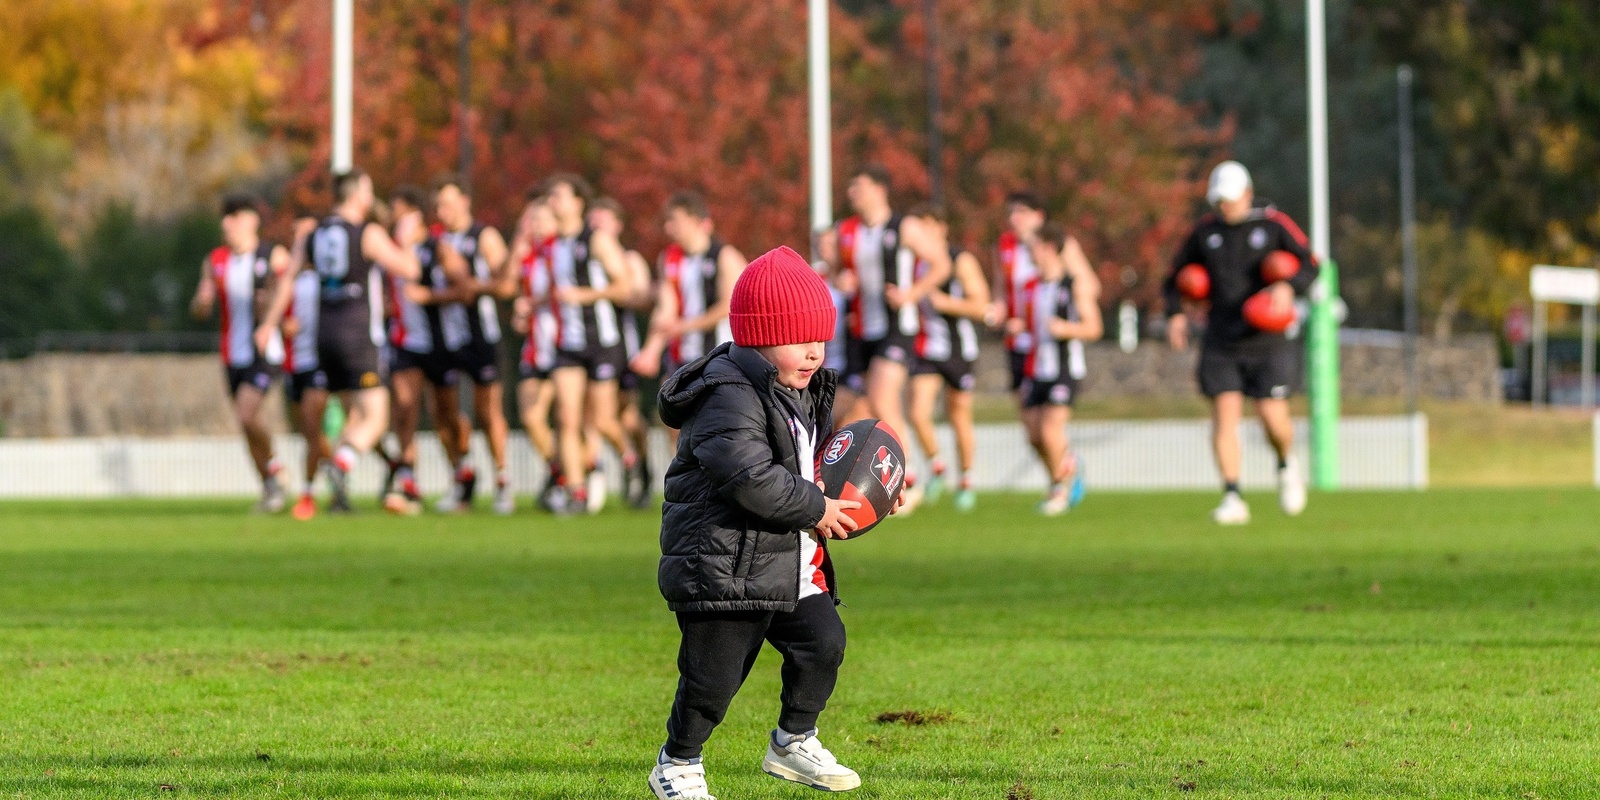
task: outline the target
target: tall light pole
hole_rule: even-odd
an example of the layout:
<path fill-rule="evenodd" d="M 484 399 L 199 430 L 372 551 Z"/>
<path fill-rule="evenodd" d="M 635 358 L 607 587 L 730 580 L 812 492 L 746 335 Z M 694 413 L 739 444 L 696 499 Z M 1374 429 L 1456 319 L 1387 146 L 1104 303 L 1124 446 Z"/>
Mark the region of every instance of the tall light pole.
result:
<path fill-rule="evenodd" d="M 1419 330 L 1417 244 L 1416 239 L 1416 198 L 1412 95 L 1414 75 L 1410 65 L 1401 65 L 1397 70 L 1400 197 L 1404 300 L 1405 367 L 1407 371 L 1406 401 L 1408 414 L 1417 413 L 1419 389 L 1417 339 Z"/>
<path fill-rule="evenodd" d="M 466 184 L 462 188 L 470 192 L 472 179 L 473 149 L 471 134 L 471 41 L 470 0 L 459 0 L 458 66 L 458 112 L 459 116 L 458 139 L 459 179 Z"/>
<path fill-rule="evenodd" d="M 831 144 L 831 103 L 828 17 L 829 0 L 808 0 L 808 54 L 811 203 L 811 229 L 814 234 L 830 227 L 833 223 Z"/>
<path fill-rule="evenodd" d="M 1312 252 L 1320 261 L 1321 273 L 1312 291 L 1307 343 L 1311 440 L 1311 482 L 1319 489 L 1337 489 L 1339 482 L 1339 446 L 1340 387 L 1338 330 L 1341 317 L 1337 266 L 1331 257 L 1326 52 L 1326 13 L 1324 0 L 1307 0 L 1308 132 L 1311 197 Z"/>
<path fill-rule="evenodd" d="M 353 166 L 352 145 L 353 49 L 353 0 L 333 0 L 332 112 L 332 154 L 330 166 L 334 173 L 349 171 Z"/>
<path fill-rule="evenodd" d="M 943 186 L 942 163 L 942 134 L 939 124 L 941 112 L 941 90 L 939 78 L 937 39 L 936 0 L 923 0 L 922 9 L 924 20 L 926 49 L 924 66 L 928 111 L 928 163 L 930 183 L 930 198 L 936 204 L 942 203 Z"/>

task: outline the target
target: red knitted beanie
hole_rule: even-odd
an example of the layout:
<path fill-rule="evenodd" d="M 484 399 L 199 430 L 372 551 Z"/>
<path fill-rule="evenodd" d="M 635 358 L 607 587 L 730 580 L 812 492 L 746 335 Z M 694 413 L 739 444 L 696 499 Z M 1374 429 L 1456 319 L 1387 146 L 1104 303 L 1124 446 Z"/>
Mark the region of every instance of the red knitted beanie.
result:
<path fill-rule="evenodd" d="M 737 280 L 731 296 L 729 320 L 735 344 L 745 347 L 755 347 L 830 341 L 835 333 L 837 312 L 827 284 L 798 253 L 784 245 L 753 260 Z"/>

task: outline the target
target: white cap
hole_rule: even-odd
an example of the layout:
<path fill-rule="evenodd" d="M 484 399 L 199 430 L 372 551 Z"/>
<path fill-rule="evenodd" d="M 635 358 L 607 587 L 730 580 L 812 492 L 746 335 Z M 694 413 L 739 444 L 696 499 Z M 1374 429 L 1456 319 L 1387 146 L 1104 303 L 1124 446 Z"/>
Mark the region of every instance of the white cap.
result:
<path fill-rule="evenodd" d="M 1243 197 L 1252 187 L 1252 181 L 1249 171 L 1239 162 L 1230 160 L 1218 164 L 1210 174 L 1207 196 L 1208 202 L 1214 205 L 1224 201 L 1236 201 Z"/>

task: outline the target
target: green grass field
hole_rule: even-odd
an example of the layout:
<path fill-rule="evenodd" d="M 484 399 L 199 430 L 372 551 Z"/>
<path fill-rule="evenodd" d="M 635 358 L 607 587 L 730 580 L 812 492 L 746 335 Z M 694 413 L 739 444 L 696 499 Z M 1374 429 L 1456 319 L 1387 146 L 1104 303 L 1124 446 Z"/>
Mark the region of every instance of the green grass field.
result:
<path fill-rule="evenodd" d="M 1600 793 L 1600 538 L 1594 493 L 1584 490 L 1455 491 L 1317 496 L 1304 518 L 1282 520 L 1267 496 L 1254 496 L 1257 525 L 1221 531 L 1203 521 L 1213 496 L 1097 494 L 1069 518 L 1041 522 L 1025 497 L 986 497 L 972 517 L 933 508 L 836 549 L 851 641 L 839 689 L 823 722 L 824 742 L 865 777 L 858 798 L 1118 798 L 1593 797 Z M 675 627 L 654 586 L 656 524 L 651 516 L 619 512 L 559 523 L 545 516 L 294 521 L 246 516 L 240 503 L 25 503 L 0 506 L 0 797 L 424 797 L 641 798 L 674 684 Z M 706 752 L 713 791 L 724 799 L 813 797 L 758 773 L 764 738 L 776 714 L 777 668 L 767 652 Z M 920 726 L 876 722 L 890 711 L 919 711 L 932 721 Z"/>

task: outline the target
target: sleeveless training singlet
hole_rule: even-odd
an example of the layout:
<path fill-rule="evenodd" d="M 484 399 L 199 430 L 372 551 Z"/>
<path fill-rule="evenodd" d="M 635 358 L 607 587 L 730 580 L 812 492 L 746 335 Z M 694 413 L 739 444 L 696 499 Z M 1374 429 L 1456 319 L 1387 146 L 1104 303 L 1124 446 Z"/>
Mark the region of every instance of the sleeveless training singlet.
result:
<path fill-rule="evenodd" d="M 586 226 L 577 236 L 556 238 L 550 249 L 549 269 L 552 279 L 552 292 L 548 302 L 557 319 L 557 346 L 560 351 L 583 353 L 620 345 L 622 338 L 618 312 L 610 300 L 601 300 L 589 305 L 557 302 L 553 289 L 576 287 L 604 290 L 611 284 L 602 263 L 591 257 L 590 241 L 593 231 Z"/>
<path fill-rule="evenodd" d="M 885 288 L 890 285 L 908 289 L 914 281 L 915 256 L 902 243 L 900 229 L 904 218 L 895 214 L 882 226 L 866 226 L 859 217 L 850 217 L 838 225 L 838 246 L 842 269 L 852 272 L 857 276 L 858 289 L 851 301 L 851 334 L 856 340 L 874 342 L 895 334 L 908 337 L 917 334 L 919 316 L 916 307 L 908 305 L 895 312 L 888 307 L 885 297 Z"/>
<path fill-rule="evenodd" d="M 689 255 L 677 244 L 669 245 L 661 256 L 662 275 L 677 300 L 679 320 L 687 321 L 703 315 L 720 300 L 719 271 L 719 258 L 725 243 L 713 237 L 708 248 L 704 253 Z M 724 318 L 712 332 L 700 331 L 685 332 L 669 345 L 668 356 L 674 363 L 683 364 L 700 357 L 721 343 L 732 340 L 729 322 Z"/>
<path fill-rule="evenodd" d="M 498 343 L 501 338 L 498 315 L 494 299 L 486 294 L 469 303 L 450 304 L 441 310 L 447 349 L 454 351 L 467 344 Z M 486 282 L 493 279 L 493 270 L 479 250 L 481 236 L 489 227 L 481 223 L 474 223 L 462 232 L 443 232 L 440 239 L 458 252 L 467 263 L 474 279 Z"/>
<path fill-rule="evenodd" d="M 260 361 L 275 365 L 283 360 L 281 339 L 273 338 L 266 353 L 258 353 L 253 336 L 257 325 L 257 306 L 271 271 L 270 261 L 273 245 L 264 242 L 252 251 L 237 254 L 227 247 L 217 247 L 208 256 L 208 274 L 219 300 L 221 328 L 221 356 L 225 366 L 236 368 L 248 367 Z"/>
<path fill-rule="evenodd" d="M 976 327 L 970 318 L 955 315 L 941 314 L 934 310 L 930 299 L 925 298 L 918 304 L 921 315 L 920 331 L 915 342 L 915 353 L 921 359 L 933 362 L 941 362 L 956 358 L 969 362 L 977 361 L 979 349 Z M 952 269 L 952 277 L 939 289 L 957 301 L 966 297 L 962 283 Z M 921 278 L 930 268 L 926 262 L 918 261 L 916 277 Z M 961 254 L 961 250 L 952 246 L 948 252 L 953 265 Z"/>

